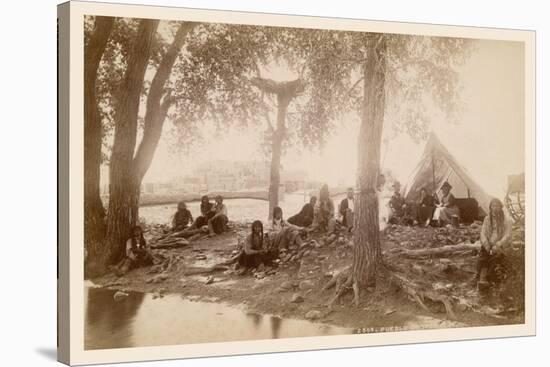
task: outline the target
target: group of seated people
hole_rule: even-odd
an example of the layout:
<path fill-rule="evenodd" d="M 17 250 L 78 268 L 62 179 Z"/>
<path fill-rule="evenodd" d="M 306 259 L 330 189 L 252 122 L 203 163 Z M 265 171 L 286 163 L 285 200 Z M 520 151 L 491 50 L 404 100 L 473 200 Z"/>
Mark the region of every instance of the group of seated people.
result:
<path fill-rule="evenodd" d="M 211 203 L 208 196 L 202 196 L 200 208 L 201 213 L 193 222 L 193 216 L 183 200 L 177 204 L 177 210 L 172 219 L 172 232 L 167 238 L 181 237 L 185 238 L 201 232 L 205 233 L 207 232 L 210 237 L 227 231 L 228 219 L 228 215 L 227 206 L 223 203 L 223 199 L 219 194 L 215 199 L 214 203 Z M 143 231 L 141 226 L 134 226 L 126 243 L 126 250 L 125 257 L 116 265 L 112 269 L 114 273 L 120 276 L 125 274 L 132 269 L 153 264 L 153 257 L 143 235 Z"/>
<path fill-rule="evenodd" d="M 259 220 L 254 221 L 251 226 L 251 233 L 247 236 L 238 258 L 238 262 L 239 274 L 243 274 L 250 269 L 256 268 L 261 264 L 268 266 L 273 265 L 273 260 L 279 258 L 279 251 L 294 246 L 300 246 L 304 243 L 305 228 L 290 223 L 283 218 L 283 210 L 279 207 L 273 208 L 272 219 L 268 231 L 264 233 L 263 223 Z"/>
<path fill-rule="evenodd" d="M 326 184 L 321 187 L 319 194 L 319 198 L 313 195 L 310 199 L 310 202 L 304 205 L 299 213 L 289 218 L 288 223 L 298 227 L 303 227 L 324 232 L 330 233 L 334 231 L 336 224 L 334 201 L 330 197 L 328 186 Z"/>
<path fill-rule="evenodd" d="M 187 208 L 186 203 L 182 201 L 178 203 L 177 210 L 172 219 L 172 230 L 177 237 L 188 237 L 200 231 L 208 231 L 210 236 L 223 233 L 227 230 L 228 216 L 227 206 L 223 202 L 222 196 L 216 195 L 214 203 L 211 203 L 209 197 L 206 195 L 201 198 L 200 210 L 201 214 L 193 222 L 193 217 L 191 213 Z"/>
<path fill-rule="evenodd" d="M 426 188 L 421 188 L 419 198 L 416 203 L 407 203 L 401 193 L 401 185 L 396 181 L 393 185 L 394 191 L 388 203 L 389 212 L 388 221 L 391 224 L 402 224 L 411 225 L 415 223 L 422 226 L 443 226 L 447 224 L 458 224 L 458 220 L 460 212 L 454 196 L 451 191 L 452 187 L 446 180 L 441 187 L 442 194 L 439 199 L 435 196 L 430 194 Z"/>
<path fill-rule="evenodd" d="M 265 234 L 262 222 L 258 219 L 252 223 L 251 230 L 237 259 L 238 274 L 243 274 L 261 264 L 271 266 L 278 257 L 281 250 L 302 245 L 307 235 L 306 228 L 330 231 L 335 226 L 334 207 L 325 184 L 321 189 L 318 202 L 314 195 L 296 216 L 291 217 L 288 221 L 284 220 L 282 208 L 278 207 L 273 208 L 271 224 Z M 505 216 L 502 202 L 498 199 L 494 199 L 490 202 L 489 213 L 484 219 L 480 235 L 481 249 L 478 256 L 477 271 L 474 280 L 480 289 L 488 285 L 487 276 L 489 268 L 502 256 L 503 249 L 510 242 L 512 226 L 511 221 Z M 201 215 L 194 221 L 184 202 L 180 202 L 172 222 L 172 229 L 178 233 L 196 229 L 207 230 L 211 234 L 221 233 L 227 229 L 227 209 L 221 196 L 217 196 L 213 205 L 205 195 L 201 198 Z M 451 185 L 446 182 L 442 187 L 443 194 L 439 202 L 423 188 L 417 204 L 416 217 L 419 224 L 426 225 L 433 221 L 447 221 L 458 212 L 451 190 Z M 141 226 L 134 226 L 126 243 L 126 255 L 112 270 L 120 276 L 135 268 L 153 264 L 153 257 L 147 244 Z M 353 227 L 354 200 L 354 191 L 350 188 L 345 199 L 340 203 L 339 210 L 343 227 L 349 228 Z M 400 196 L 399 183 L 393 185 L 395 191 L 388 205 L 391 211 L 390 221 L 406 216 L 408 211 L 406 201 Z"/>
<path fill-rule="evenodd" d="M 283 220 L 283 213 L 281 207 L 275 207 L 269 231 L 265 233 L 262 222 L 258 220 L 252 223 L 251 230 L 238 257 L 239 274 L 243 274 L 251 268 L 255 268 L 261 264 L 268 266 L 273 265 L 273 261 L 279 257 L 279 251 L 294 246 L 300 246 L 305 240 L 302 235 L 306 232 L 303 227 L 290 223 L 291 219 L 296 223 L 314 225 L 325 222 L 327 226 L 333 220 L 333 206 L 329 197 L 325 209 L 320 205 L 316 206 L 316 199 L 314 196 L 309 203 L 305 205 L 301 212 L 287 221 Z M 477 272 L 473 279 L 479 289 L 484 291 L 488 286 L 488 275 L 493 265 L 501 260 L 505 248 L 510 242 L 512 231 L 512 222 L 504 213 L 502 201 L 495 198 L 490 202 L 489 213 L 484 219 L 481 229 L 480 236 L 481 247 L 477 262 Z M 426 189 L 422 189 L 416 212 L 418 222 L 426 225 L 432 221 L 450 221 L 451 216 L 457 215 L 458 211 L 452 193 L 450 184 L 446 183 L 442 188 L 443 194 L 439 202 L 434 197 L 429 195 Z M 353 226 L 352 218 L 354 207 L 353 190 L 349 188 L 347 197 L 341 202 L 339 210 L 342 217 L 342 223 L 346 226 Z M 404 200 L 400 201 L 400 195 L 394 195 L 390 208 L 400 209 L 406 211 Z M 327 188 L 322 188 L 322 197 L 326 200 Z M 318 216 L 325 215 L 324 219 Z M 301 218 L 306 218 L 305 223 Z M 394 184 L 394 188 L 400 187 Z M 394 194 L 398 193 L 397 188 Z"/>

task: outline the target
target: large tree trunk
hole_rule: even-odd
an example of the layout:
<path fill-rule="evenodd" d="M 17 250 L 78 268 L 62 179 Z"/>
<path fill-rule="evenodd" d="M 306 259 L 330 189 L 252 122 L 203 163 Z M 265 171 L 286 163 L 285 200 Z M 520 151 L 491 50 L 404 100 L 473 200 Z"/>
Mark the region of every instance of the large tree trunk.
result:
<path fill-rule="evenodd" d="M 285 137 L 286 123 L 285 125 L 287 110 L 292 97 L 286 96 L 280 93 L 278 96 L 277 125 L 273 135 L 272 148 L 272 154 L 270 174 L 270 182 L 268 198 L 269 202 L 269 210 L 268 219 L 271 220 L 273 216 L 273 208 L 279 205 L 280 170 L 281 166 L 282 144 Z"/>
<path fill-rule="evenodd" d="M 158 24 L 158 20 L 141 20 L 137 36 L 129 56 L 124 80 L 120 90 L 119 99 L 116 108 L 115 119 L 116 123 L 114 140 L 110 162 L 109 204 L 107 220 L 107 235 L 106 240 L 107 244 L 108 262 L 113 262 L 121 258 L 124 252 L 124 243 L 132 227 L 138 222 L 137 211 L 140 189 L 133 163 L 134 152 L 136 144 L 137 126 L 140 98 L 147 66 L 151 51 L 151 47 Z"/>
<path fill-rule="evenodd" d="M 273 129 L 272 156 L 270 174 L 270 181 L 268 197 L 269 203 L 269 208 L 268 219 L 271 221 L 274 207 L 278 206 L 279 202 L 280 171 L 282 151 L 282 144 L 286 135 L 286 116 L 289 104 L 295 98 L 304 90 L 304 85 L 301 79 L 284 82 L 277 82 L 269 79 L 261 78 L 252 78 L 251 83 L 259 89 L 266 93 L 272 94 L 277 96 L 277 126 Z"/>
<path fill-rule="evenodd" d="M 358 170 L 357 185 L 359 190 L 354 225 L 354 253 L 352 271 L 356 305 L 359 300 L 359 289 L 375 286 L 376 281 L 377 263 L 380 257 L 380 239 L 378 215 L 377 183 L 380 167 L 380 155 L 381 137 L 383 125 L 385 96 L 385 62 L 386 41 L 383 35 L 373 35 L 370 40 L 367 57 L 363 67 L 364 79 L 364 93 L 362 105 L 361 126 L 358 141 Z"/>
<path fill-rule="evenodd" d="M 105 212 L 100 195 L 100 177 L 102 134 L 102 125 L 96 97 L 96 84 L 98 68 L 112 30 L 115 18 L 96 16 L 95 20 L 94 29 L 84 50 L 84 163 L 85 167 L 84 172 L 84 243 L 90 257 L 96 257 L 100 241 L 105 237 Z"/>

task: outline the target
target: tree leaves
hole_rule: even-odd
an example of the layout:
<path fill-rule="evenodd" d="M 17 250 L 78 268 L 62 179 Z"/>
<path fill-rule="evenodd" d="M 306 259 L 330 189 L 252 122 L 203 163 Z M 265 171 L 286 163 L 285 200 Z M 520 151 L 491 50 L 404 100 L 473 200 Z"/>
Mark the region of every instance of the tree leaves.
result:
<path fill-rule="evenodd" d="M 362 93 L 361 68 L 367 56 L 366 49 L 372 33 L 208 23 L 202 23 L 195 28 L 178 57 L 166 86 L 172 93 L 175 103 L 169 117 L 178 128 L 173 131 L 181 135 L 179 143 L 192 138 L 188 130 L 195 124 L 211 121 L 221 129 L 254 126 L 266 127 L 265 114 L 274 112 L 275 102 L 252 84 L 252 78 L 261 76 L 273 65 L 285 66 L 303 81 L 304 89 L 289 107 L 288 121 L 288 137 L 306 147 L 320 146 L 350 111 L 357 110 Z M 416 139 L 424 139 L 430 126 L 431 108 L 440 109 L 450 121 L 460 107 L 460 82 L 456 68 L 466 60 L 472 45 L 471 41 L 454 38 L 383 34 L 387 42 L 386 103 L 385 119 L 388 127 L 396 133 L 404 132 Z M 117 102 L 117 94 L 125 71 L 130 42 L 136 34 L 138 19 L 118 18 L 100 66 L 97 89 L 98 99 L 104 127 L 104 141 L 108 144 L 113 125 L 113 107 Z M 181 22 L 167 21 L 158 26 L 166 32 L 159 32 L 155 38 L 147 74 L 153 74 Z M 93 25 L 93 17 L 88 17 L 85 23 L 85 38 Z M 146 78 L 142 93 L 146 96 L 150 80 Z"/>

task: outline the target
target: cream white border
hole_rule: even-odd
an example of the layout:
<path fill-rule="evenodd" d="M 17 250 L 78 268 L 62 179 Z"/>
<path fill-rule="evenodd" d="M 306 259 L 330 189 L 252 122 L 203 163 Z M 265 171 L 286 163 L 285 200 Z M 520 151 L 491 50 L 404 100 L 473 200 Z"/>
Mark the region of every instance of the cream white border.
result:
<path fill-rule="evenodd" d="M 71 174 L 69 179 L 70 213 L 71 226 L 70 231 L 70 302 L 70 364 L 85 364 L 182 358 L 321 349 L 473 339 L 535 335 L 535 93 L 535 33 L 531 31 L 510 30 L 376 21 L 218 11 L 165 7 L 92 3 L 73 1 L 70 5 L 70 160 L 69 165 Z M 83 260 L 83 127 L 83 15 L 95 15 L 196 21 L 296 27 L 427 35 L 515 41 L 525 42 L 525 121 L 527 209 L 526 236 L 526 305 L 524 325 L 478 327 L 455 329 L 425 330 L 372 334 L 232 342 L 88 351 L 84 351 L 84 311 Z"/>

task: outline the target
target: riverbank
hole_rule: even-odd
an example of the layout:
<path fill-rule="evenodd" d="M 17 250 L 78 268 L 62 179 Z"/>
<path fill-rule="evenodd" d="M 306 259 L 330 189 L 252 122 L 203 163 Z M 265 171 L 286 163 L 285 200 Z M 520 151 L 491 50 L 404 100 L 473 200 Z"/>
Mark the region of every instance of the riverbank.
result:
<path fill-rule="evenodd" d="M 199 202 L 203 195 L 208 195 L 212 200 L 216 195 L 220 195 L 225 199 L 253 199 L 267 201 L 268 199 L 268 190 L 256 190 L 254 191 L 214 191 L 206 193 L 189 193 L 167 194 L 157 194 L 141 193 L 139 203 L 140 207 L 145 207 L 159 205 L 175 204 L 181 201 L 189 202 Z M 331 197 L 341 196 L 345 194 L 347 189 L 346 188 L 338 187 L 331 191 Z M 318 190 L 311 190 L 307 192 L 308 197 L 318 195 Z M 102 200 L 105 206 L 108 204 L 108 195 L 102 195 Z M 301 192 L 295 192 L 286 194 L 299 195 L 304 194 Z"/>
<path fill-rule="evenodd" d="M 352 292 L 348 292 L 340 301 L 328 306 L 335 293 L 334 289 L 324 289 L 332 279 L 336 279 L 352 262 L 352 248 L 349 234 L 342 232 L 332 236 L 312 235 L 317 244 L 283 253 L 277 267 L 262 269 L 254 273 L 241 276 L 230 268 L 209 272 L 210 267 L 232 257 L 239 249 L 240 244 L 249 231 L 249 224 L 232 224 L 230 231 L 212 238 L 199 239 L 182 248 L 154 250 L 156 255 L 166 260 L 163 264 L 147 268 L 135 269 L 121 279 L 111 274 L 92 281 L 99 286 L 106 288 L 151 293 L 158 297 L 169 294 L 174 294 L 210 302 L 222 302 L 235 305 L 245 305 L 250 311 L 293 319 L 314 319 L 323 323 L 355 329 L 359 332 L 373 332 L 427 328 L 440 328 L 523 323 L 523 311 L 517 307 L 518 300 L 509 300 L 505 303 L 499 298 L 485 300 L 480 298 L 470 281 L 475 271 L 476 254 L 472 251 L 466 251 L 453 258 L 430 258 L 411 260 L 402 260 L 399 265 L 416 281 L 427 284 L 434 290 L 448 295 L 453 304 L 454 315 L 451 319 L 442 304 L 425 302 L 425 309 L 411 299 L 410 295 L 395 286 L 389 279 L 380 278 L 375 291 L 365 295 L 358 308 L 352 305 Z M 382 250 L 385 256 L 402 249 L 434 248 L 459 243 L 475 241 L 479 231 L 478 226 L 455 229 L 416 228 L 393 226 L 382 237 Z M 157 225 L 149 228 L 148 240 L 167 228 Z M 516 230 L 518 239 L 521 234 L 521 228 Z"/>
<path fill-rule="evenodd" d="M 212 200 L 216 195 L 220 195 L 225 199 L 254 199 L 268 201 L 268 192 L 260 190 L 258 191 L 214 191 L 206 193 L 192 193 L 170 194 L 153 194 L 143 193 L 141 194 L 139 203 L 140 207 L 171 204 L 175 204 L 181 201 L 190 202 L 199 202 L 203 195 L 208 195 Z M 102 200 L 106 206 L 108 202 L 108 195 L 103 195 Z"/>

